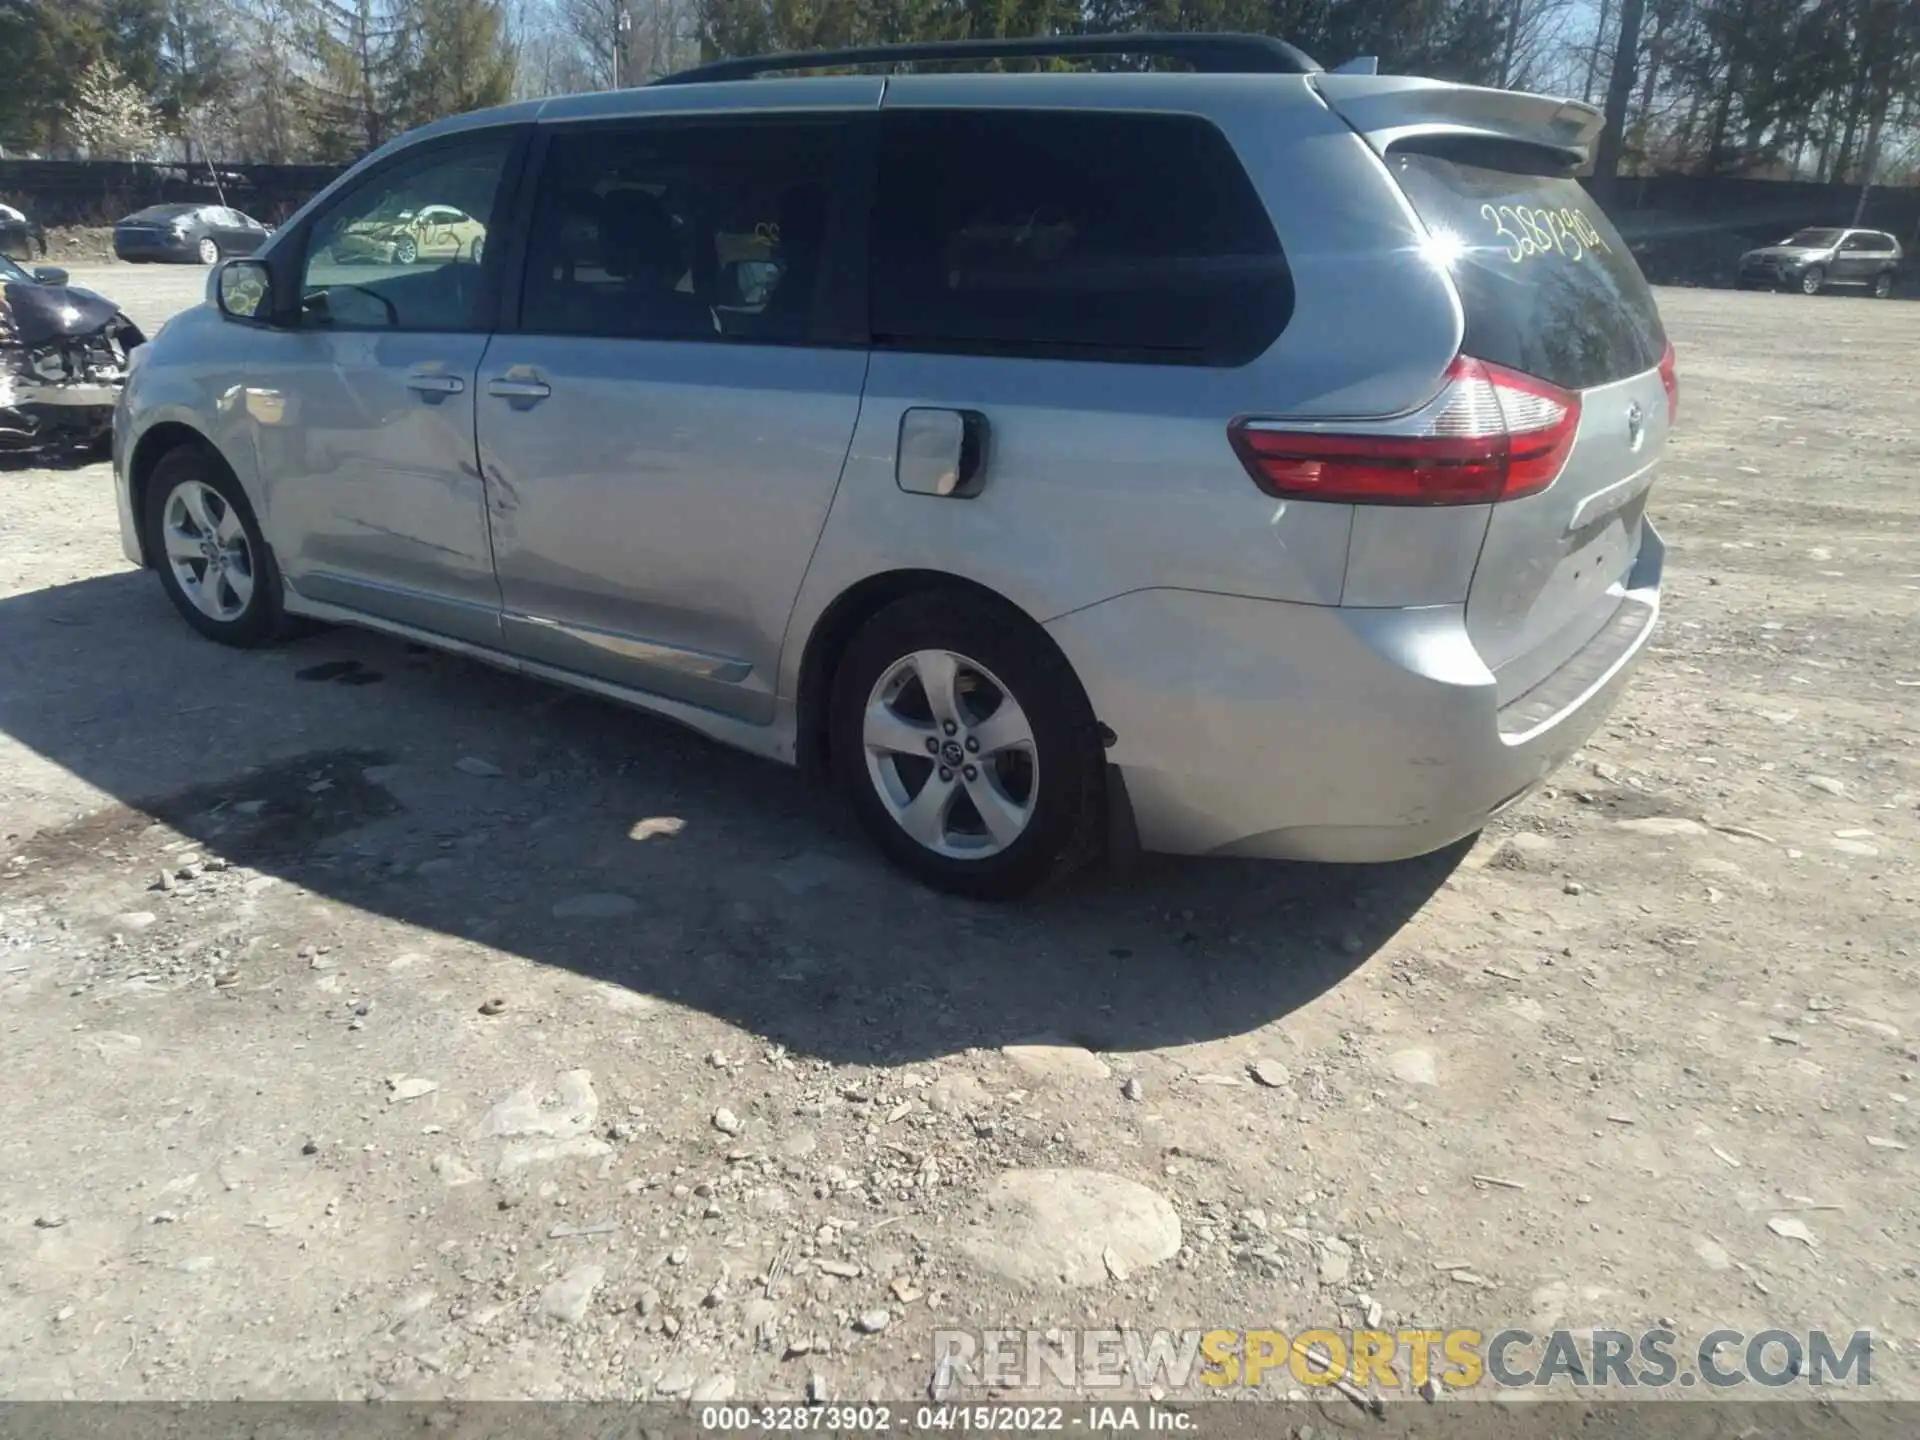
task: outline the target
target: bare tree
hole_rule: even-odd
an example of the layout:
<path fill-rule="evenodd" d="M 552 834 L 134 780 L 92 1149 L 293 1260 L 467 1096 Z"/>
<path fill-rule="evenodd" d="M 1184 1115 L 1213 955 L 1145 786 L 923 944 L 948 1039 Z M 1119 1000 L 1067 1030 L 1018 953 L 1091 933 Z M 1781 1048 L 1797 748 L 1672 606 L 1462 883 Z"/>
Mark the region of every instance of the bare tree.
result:
<path fill-rule="evenodd" d="M 75 144 L 87 151 L 89 158 L 134 160 L 154 158 L 164 137 L 161 118 L 146 95 L 131 82 L 112 59 L 102 54 L 80 73 L 67 118 L 67 133 Z"/>
<path fill-rule="evenodd" d="M 1574 11 L 1574 0 L 1506 0 L 1495 84 L 1504 88 L 1532 89 L 1549 85 L 1557 50 L 1565 44 Z"/>
<path fill-rule="evenodd" d="M 573 42 L 593 88 L 605 89 L 646 83 L 686 63 L 696 51 L 693 8 L 684 0 L 556 0 L 559 29 Z"/>
<path fill-rule="evenodd" d="M 1627 109 L 1633 92 L 1640 52 L 1640 33 L 1646 0 L 1621 0 L 1620 18 L 1613 65 L 1606 93 L 1604 125 L 1597 150 L 1594 168 L 1595 188 L 1602 200 L 1608 198 L 1617 174 L 1624 144 Z"/>

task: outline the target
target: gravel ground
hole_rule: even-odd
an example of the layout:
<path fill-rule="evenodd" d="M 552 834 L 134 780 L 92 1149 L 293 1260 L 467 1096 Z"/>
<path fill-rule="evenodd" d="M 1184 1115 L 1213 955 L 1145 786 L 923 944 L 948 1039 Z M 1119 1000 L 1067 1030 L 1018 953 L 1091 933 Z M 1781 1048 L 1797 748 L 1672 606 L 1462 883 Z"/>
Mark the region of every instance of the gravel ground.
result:
<path fill-rule="evenodd" d="M 1473 846 L 1409 865 L 1364 869 L 1169 862 L 1024 908 L 987 908 L 927 895 L 880 866 L 833 802 L 793 777 L 625 711 L 367 635 L 334 630 L 268 653 L 230 653 L 197 640 L 118 552 L 106 467 L 0 472 L 0 1040 L 12 1102 L 0 1131 L 0 1397 L 925 1397 L 939 1327 L 1443 1325 L 1875 1331 L 1878 1393 L 1918 1396 L 1915 1242 L 1916 877 L 1920 568 L 1911 310 L 1862 300 L 1665 291 L 1684 381 L 1684 421 L 1652 508 L 1672 547 L 1667 616 L 1641 677 L 1589 749 Z M 204 271 L 121 267 L 82 273 L 149 326 L 200 294 Z"/>

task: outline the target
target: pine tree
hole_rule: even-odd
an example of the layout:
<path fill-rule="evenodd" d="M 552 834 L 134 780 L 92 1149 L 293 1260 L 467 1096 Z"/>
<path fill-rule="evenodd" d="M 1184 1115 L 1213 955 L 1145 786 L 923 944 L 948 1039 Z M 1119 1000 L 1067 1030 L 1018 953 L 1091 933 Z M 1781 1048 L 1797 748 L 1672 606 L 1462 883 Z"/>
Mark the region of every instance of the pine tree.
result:
<path fill-rule="evenodd" d="M 514 92 L 516 56 L 506 37 L 506 18 L 499 0 L 411 0 L 406 12 L 409 46 L 397 84 L 397 109 L 404 124 L 409 125 L 506 102 Z"/>
<path fill-rule="evenodd" d="M 236 88 L 234 52 L 230 37 L 235 27 L 226 0 L 166 0 L 162 40 L 155 92 L 170 131 L 180 140 L 188 157 L 223 139 L 231 127 L 232 103 Z"/>
<path fill-rule="evenodd" d="M 385 0 L 317 0 L 312 39 L 317 69 L 303 83 L 316 160 L 346 162 L 382 145 L 402 128 L 397 111 L 406 55 L 405 17 Z"/>

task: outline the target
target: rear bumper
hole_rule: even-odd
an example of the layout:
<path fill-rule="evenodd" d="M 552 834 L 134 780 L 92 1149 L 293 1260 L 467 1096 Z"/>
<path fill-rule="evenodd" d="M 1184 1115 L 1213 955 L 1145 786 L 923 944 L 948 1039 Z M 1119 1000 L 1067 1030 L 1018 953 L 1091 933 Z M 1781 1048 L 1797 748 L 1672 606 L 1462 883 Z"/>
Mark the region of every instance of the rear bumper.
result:
<path fill-rule="evenodd" d="M 1664 547 L 1650 523 L 1613 620 L 1580 651 L 1525 693 L 1501 705 L 1493 676 L 1469 640 L 1460 605 L 1403 610 L 1319 607 L 1171 590 L 1140 591 L 1062 617 L 1048 626 L 1086 686 L 1098 717 L 1117 737 L 1106 758 L 1121 769 L 1143 849 L 1167 852 L 1350 862 L 1387 861 L 1427 853 L 1479 830 L 1493 814 L 1523 796 L 1580 746 L 1604 718 L 1639 658 L 1657 617 Z"/>
<path fill-rule="evenodd" d="M 29 221 L 15 221 L 0 219 L 0 253 L 25 259 L 35 255 L 44 256 L 46 252 L 45 230 Z"/>

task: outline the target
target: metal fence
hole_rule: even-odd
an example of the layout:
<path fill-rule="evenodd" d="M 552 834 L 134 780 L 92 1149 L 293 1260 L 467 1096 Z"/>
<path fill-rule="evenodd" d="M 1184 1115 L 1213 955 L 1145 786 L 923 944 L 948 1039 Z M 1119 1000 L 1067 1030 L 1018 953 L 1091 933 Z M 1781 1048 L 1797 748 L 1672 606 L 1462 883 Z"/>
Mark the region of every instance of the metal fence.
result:
<path fill-rule="evenodd" d="M 99 161 L 0 160 L 0 200 L 22 210 L 43 226 L 106 225 L 138 209 L 161 203 L 225 203 L 271 225 L 277 223 L 339 174 L 342 167 L 319 165 L 184 165 Z"/>

